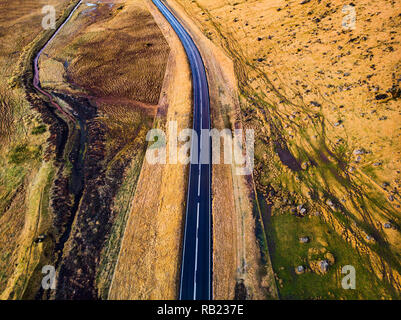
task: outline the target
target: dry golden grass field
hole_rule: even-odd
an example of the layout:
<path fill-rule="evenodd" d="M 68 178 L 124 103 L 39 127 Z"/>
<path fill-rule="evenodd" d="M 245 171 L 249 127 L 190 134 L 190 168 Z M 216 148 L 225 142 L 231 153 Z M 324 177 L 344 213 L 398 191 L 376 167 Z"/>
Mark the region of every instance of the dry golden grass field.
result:
<path fill-rule="evenodd" d="M 257 229 L 261 247 L 269 248 L 281 298 L 394 298 L 400 296 L 401 287 L 400 214 L 401 160 L 400 63 L 401 47 L 400 43 L 401 5 L 395 1 L 360 1 L 354 4 L 356 15 L 356 30 L 346 30 L 341 26 L 345 15 L 342 1 L 291 1 L 273 0 L 241 1 L 177 0 L 170 3 L 178 3 L 209 39 L 224 50 L 233 60 L 240 94 L 242 122 L 245 127 L 256 128 L 255 160 L 256 164 L 255 179 L 263 212 L 264 230 Z M 344 290 L 341 286 L 341 267 L 348 264 L 353 265 L 357 273 L 359 290 Z M 316 266 L 326 256 L 334 257 L 327 272 L 321 274 Z M 294 270 L 299 265 L 304 266 L 306 273 L 298 276 Z M 310 243 L 301 244 L 299 238 L 309 236 Z"/>

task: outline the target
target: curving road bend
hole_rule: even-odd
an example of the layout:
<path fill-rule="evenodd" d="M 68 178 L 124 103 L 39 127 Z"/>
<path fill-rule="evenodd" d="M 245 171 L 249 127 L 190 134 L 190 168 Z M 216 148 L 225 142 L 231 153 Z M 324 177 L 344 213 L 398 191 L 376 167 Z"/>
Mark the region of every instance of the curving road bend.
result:
<path fill-rule="evenodd" d="M 199 138 L 200 144 L 193 136 L 191 151 L 191 158 L 187 199 L 185 228 L 184 233 L 179 298 L 183 300 L 212 300 L 212 285 L 211 274 L 212 270 L 211 251 L 211 193 L 210 189 L 211 177 L 211 146 L 209 134 L 210 126 L 210 104 L 208 83 L 205 68 L 199 50 L 188 33 L 161 0 L 152 0 L 173 28 L 183 44 L 191 67 L 193 88 L 193 128 Z M 201 136 L 201 129 L 207 129 L 205 136 Z M 202 160 L 198 162 L 198 155 Z"/>

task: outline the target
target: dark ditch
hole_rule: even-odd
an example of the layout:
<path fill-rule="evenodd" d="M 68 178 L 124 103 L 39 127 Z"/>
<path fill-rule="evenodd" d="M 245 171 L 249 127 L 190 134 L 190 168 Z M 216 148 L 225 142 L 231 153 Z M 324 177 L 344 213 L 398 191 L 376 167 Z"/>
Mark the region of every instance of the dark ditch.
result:
<path fill-rule="evenodd" d="M 36 299 L 98 299 L 97 292 L 95 285 L 95 277 L 100 255 L 104 242 L 110 231 L 114 219 L 114 215 L 111 209 L 112 200 L 121 182 L 127 161 L 118 161 L 106 170 L 108 163 L 104 161 L 106 153 L 105 142 L 106 127 L 97 118 L 97 108 L 88 98 L 74 97 L 64 94 L 47 92 L 40 87 L 38 60 L 44 49 L 68 20 L 79 4 L 77 4 L 72 10 L 64 22 L 51 37 L 32 57 L 31 64 L 22 77 L 22 82 L 26 92 L 27 99 L 36 110 L 41 113 L 43 122 L 49 126 L 50 136 L 44 158 L 48 160 L 54 157 L 57 173 L 51 188 L 51 197 L 49 205 L 52 209 L 53 215 L 52 227 L 46 233 L 47 251 L 43 254 L 48 257 L 47 262 L 55 266 L 57 273 L 57 286 L 55 291 L 44 291 L 36 276 L 32 278 L 33 283 L 29 286 L 37 288 Z M 68 112 L 57 103 L 55 97 L 65 102 L 72 108 L 73 112 Z"/>

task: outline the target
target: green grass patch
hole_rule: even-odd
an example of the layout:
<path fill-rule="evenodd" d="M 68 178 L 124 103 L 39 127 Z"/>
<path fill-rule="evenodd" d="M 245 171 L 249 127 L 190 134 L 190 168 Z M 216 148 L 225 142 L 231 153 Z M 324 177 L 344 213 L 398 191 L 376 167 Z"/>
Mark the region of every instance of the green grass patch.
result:
<path fill-rule="evenodd" d="M 13 148 L 9 154 L 10 163 L 18 165 L 30 160 L 36 159 L 36 160 L 40 159 L 42 152 L 42 147 L 40 146 L 29 146 L 26 144 L 20 144 Z"/>
<path fill-rule="evenodd" d="M 383 296 L 388 298 L 392 296 L 391 290 L 377 278 L 371 270 L 368 257 L 357 252 L 351 245 L 346 242 L 328 225 L 317 216 L 301 218 L 288 214 L 277 214 L 270 217 L 268 226 L 266 226 L 269 245 L 274 270 L 282 283 L 279 287 L 281 299 L 379 299 Z M 319 250 L 323 249 L 333 254 L 335 258 L 335 262 L 324 275 L 320 275 L 310 270 L 298 276 L 295 272 L 295 267 L 301 265 L 308 268 L 310 261 L 324 259 L 318 254 L 312 252 L 312 248 Z M 351 265 L 355 267 L 356 273 L 356 290 L 346 290 L 342 288 L 341 281 L 344 275 L 340 273 L 344 265 Z M 299 238 L 306 236 L 310 238 L 310 243 L 300 243 Z"/>
<path fill-rule="evenodd" d="M 46 125 L 41 125 L 34 127 L 32 130 L 32 134 L 35 135 L 39 135 L 44 133 L 48 130 L 47 129 Z"/>

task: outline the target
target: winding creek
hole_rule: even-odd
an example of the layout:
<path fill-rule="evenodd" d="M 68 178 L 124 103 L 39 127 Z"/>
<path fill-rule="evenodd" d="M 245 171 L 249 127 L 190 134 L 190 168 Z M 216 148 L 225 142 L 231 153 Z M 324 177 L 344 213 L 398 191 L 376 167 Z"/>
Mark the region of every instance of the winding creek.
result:
<path fill-rule="evenodd" d="M 66 25 L 80 5 L 82 4 L 82 0 L 77 3 L 77 4 L 73 9 L 67 18 L 58 28 L 37 54 L 34 60 L 34 73 L 33 84 L 34 88 L 44 95 L 49 99 L 51 104 L 63 114 L 73 121 L 75 121 L 73 117 L 64 111 L 60 106 L 60 105 L 55 102 L 51 94 L 42 89 L 40 83 L 39 64 L 39 60 L 43 52 L 52 41 L 58 34 L 62 28 Z"/>
<path fill-rule="evenodd" d="M 82 3 L 81 0 L 74 7 L 66 19 L 57 29 L 52 36 L 39 51 L 36 55 L 33 61 L 33 68 L 34 72 L 33 83 L 33 87 L 41 94 L 47 97 L 51 106 L 58 110 L 60 114 L 59 120 L 65 122 L 68 128 L 68 135 L 67 133 L 61 152 L 63 164 L 60 172 L 62 175 L 63 169 L 68 162 L 72 165 L 69 181 L 68 192 L 73 196 L 73 203 L 72 207 L 61 212 L 55 212 L 55 214 L 62 215 L 61 220 L 64 221 L 61 232 L 56 238 L 54 253 L 55 253 L 55 268 L 58 269 L 62 260 L 64 247 L 70 236 L 74 220 L 79 208 L 80 201 L 82 197 L 84 188 L 84 174 L 85 152 L 87 145 L 87 137 L 86 118 L 84 112 L 82 112 L 78 102 L 71 97 L 62 97 L 62 95 L 57 95 L 59 99 L 66 101 L 69 105 L 78 107 L 78 113 L 74 110 L 73 115 L 64 110 L 56 100 L 54 96 L 41 87 L 39 63 L 40 58 L 48 46 L 55 38 L 64 26 L 69 22 L 71 18 Z M 43 290 L 39 290 L 38 296 L 43 295 Z M 46 298 L 51 298 L 48 294 Z"/>

